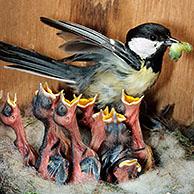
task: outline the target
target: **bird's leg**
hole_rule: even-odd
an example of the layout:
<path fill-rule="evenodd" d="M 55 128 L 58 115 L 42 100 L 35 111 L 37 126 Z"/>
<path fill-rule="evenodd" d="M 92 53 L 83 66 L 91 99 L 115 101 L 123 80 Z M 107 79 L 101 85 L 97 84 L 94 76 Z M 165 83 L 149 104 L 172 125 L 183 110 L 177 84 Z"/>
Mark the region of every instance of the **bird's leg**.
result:
<path fill-rule="evenodd" d="M 16 98 L 16 94 L 14 101 L 10 100 L 9 95 L 8 93 L 7 95 L 7 100 L 4 107 L 2 111 L 1 118 L 2 122 L 7 125 L 13 128 L 15 132 L 16 136 L 15 144 L 19 151 L 22 155 L 24 160 L 24 164 L 26 165 L 35 166 L 38 156 L 38 154 L 34 148 L 28 143 L 24 127 L 22 121 L 20 111 L 16 103 L 17 99 Z"/>

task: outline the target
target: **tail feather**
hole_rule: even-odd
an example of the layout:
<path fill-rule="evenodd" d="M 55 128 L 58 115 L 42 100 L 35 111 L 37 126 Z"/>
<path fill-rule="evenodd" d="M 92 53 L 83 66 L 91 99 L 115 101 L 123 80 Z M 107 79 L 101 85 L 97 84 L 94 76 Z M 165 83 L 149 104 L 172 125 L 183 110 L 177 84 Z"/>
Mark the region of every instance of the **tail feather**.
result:
<path fill-rule="evenodd" d="M 8 69 L 15 70 L 31 74 L 47 78 L 56 80 L 60 81 L 65 82 L 68 84 L 71 84 L 72 87 L 76 87 L 76 82 L 72 80 L 68 80 L 55 75 L 52 75 L 48 73 L 48 75 L 46 72 L 42 72 L 39 70 L 28 67 L 25 67 L 21 65 L 7 65 L 3 67 L 6 69 Z"/>
<path fill-rule="evenodd" d="M 31 50 L 27 50 L 14 45 L 3 42 L 0 42 L 0 60 L 17 65 L 11 65 L 5 66 L 5 68 L 17 70 L 22 71 L 33 74 L 49 78 L 63 81 L 70 84 L 75 84 L 79 82 L 78 77 L 80 79 L 84 74 L 84 72 L 88 70 L 86 68 L 64 64 L 51 58 L 47 56 L 43 55 Z"/>

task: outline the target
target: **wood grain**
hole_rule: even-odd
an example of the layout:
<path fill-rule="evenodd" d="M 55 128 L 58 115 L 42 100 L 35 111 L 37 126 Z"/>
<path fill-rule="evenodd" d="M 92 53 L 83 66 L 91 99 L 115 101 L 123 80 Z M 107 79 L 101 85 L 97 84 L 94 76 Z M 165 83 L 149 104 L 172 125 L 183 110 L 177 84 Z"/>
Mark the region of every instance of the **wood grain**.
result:
<path fill-rule="evenodd" d="M 171 30 L 173 36 L 180 40 L 187 41 L 194 46 L 194 35 L 193 37 L 194 27 L 193 21 L 194 15 L 194 1 L 190 0 L 98 0 L 57 0 L 53 1 L 43 0 L 35 0 L 31 1 L 21 0 L 0 0 L 0 39 L 28 49 L 32 49 L 49 56 L 57 59 L 64 56 L 63 52 L 56 48 L 63 42 L 55 35 L 56 30 L 48 27 L 40 22 L 39 17 L 42 16 L 76 22 L 94 29 L 112 38 L 124 41 L 127 31 L 131 28 L 141 23 L 148 22 L 155 22 L 163 24 Z M 187 124 L 194 120 L 194 57 L 193 53 L 187 54 L 184 53 L 177 63 L 170 61 L 166 52 L 162 73 L 158 82 L 150 91 L 146 96 L 147 107 L 152 110 L 158 110 L 170 103 L 175 103 L 175 107 L 174 118 L 183 124 Z M 65 87 L 65 84 L 55 81 L 23 73 L 4 69 L 3 67 L 4 63 L 0 61 L 0 89 L 4 92 L 3 97 L 0 101 L 1 106 L 6 98 L 6 94 L 8 90 L 13 97 L 15 91 L 18 95 L 18 102 L 21 107 L 31 102 L 35 90 L 37 90 L 40 82 L 48 81 L 49 85 L 56 87 Z"/>

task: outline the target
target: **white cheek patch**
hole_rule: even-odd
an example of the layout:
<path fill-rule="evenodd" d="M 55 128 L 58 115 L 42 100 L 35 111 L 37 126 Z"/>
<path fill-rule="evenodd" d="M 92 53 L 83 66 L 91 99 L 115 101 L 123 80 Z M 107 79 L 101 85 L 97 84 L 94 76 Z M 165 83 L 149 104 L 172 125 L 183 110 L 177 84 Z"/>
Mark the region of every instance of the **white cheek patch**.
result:
<path fill-rule="evenodd" d="M 128 44 L 129 48 L 143 58 L 147 58 L 148 57 L 157 51 L 159 47 L 163 44 L 163 42 L 153 41 L 150 40 L 145 38 L 133 38 Z"/>

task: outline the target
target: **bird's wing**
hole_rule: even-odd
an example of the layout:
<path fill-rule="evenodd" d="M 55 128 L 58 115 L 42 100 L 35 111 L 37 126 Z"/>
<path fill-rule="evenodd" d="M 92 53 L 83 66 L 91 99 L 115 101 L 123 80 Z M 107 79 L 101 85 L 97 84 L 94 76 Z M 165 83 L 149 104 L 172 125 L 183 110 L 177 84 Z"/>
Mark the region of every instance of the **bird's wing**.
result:
<path fill-rule="evenodd" d="M 141 63 L 137 55 L 136 55 L 126 47 L 123 43 L 116 40 L 110 39 L 103 35 L 91 29 L 78 24 L 73 23 L 65 21 L 58 20 L 54 20 L 43 17 L 40 17 L 41 21 L 46 24 L 62 31 L 57 34 L 66 40 L 70 38 L 71 39 L 59 47 L 65 50 L 64 51 L 68 53 L 72 53 L 75 58 L 71 57 L 72 61 L 88 61 L 87 56 L 89 59 L 89 61 L 98 62 L 99 59 L 103 60 L 112 60 L 111 57 L 113 57 L 125 62 L 125 66 L 129 65 L 136 69 L 140 69 Z"/>

